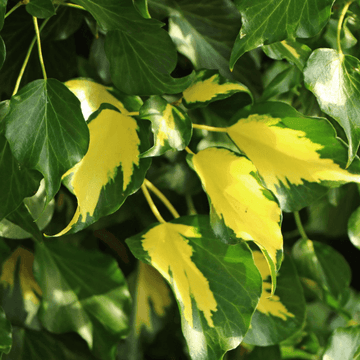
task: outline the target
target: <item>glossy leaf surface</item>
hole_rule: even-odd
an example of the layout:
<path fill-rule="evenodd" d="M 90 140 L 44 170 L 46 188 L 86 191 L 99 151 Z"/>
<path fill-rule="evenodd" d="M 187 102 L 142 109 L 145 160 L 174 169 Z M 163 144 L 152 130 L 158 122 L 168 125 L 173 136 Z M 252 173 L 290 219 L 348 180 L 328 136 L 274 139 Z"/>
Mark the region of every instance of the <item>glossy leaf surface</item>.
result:
<path fill-rule="evenodd" d="M 53 4 L 51 0 L 30 0 L 30 2 L 26 5 L 26 9 L 28 13 L 35 17 L 40 18 L 47 18 L 52 16 L 55 15 L 55 9 Z"/>
<path fill-rule="evenodd" d="M 78 99 L 61 83 L 53 78 L 47 80 L 37 80 L 22 88 L 10 101 L 10 110 L 6 117 L 6 137 L 9 142 L 12 152 L 20 164 L 31 169 L 35 169 L 42 173 L 45 179 L 46 192 L 47 200 L 47 205 L 60 188 L 61 176 L 70 168 L 80 161 L 87 151 L 89 142 L 89 131 L 82 115 Z"/>
<path fill-rule="evenodd" d="M 43 297 L 40 310 L 40 317 L 43 325 L 51 332 L 60 333 L 75 331 L 85 340 L 95 356 L 105 359 L 115 359 L 116 345 L 120 338 L 126 336 L 128 332 L 130 304 L 130 296 L 125 279 L 116 262 L 111 258 L 100 253 L 63 246 L 53 240 L 48 240 L 47 242 L 36 247 L 35 256 L 35 274 L 43 291 Z"/>
<path fill-rule="evenodd" d="M 148 99 L 140 109 L 140 116 L 141 118 L 150 120 L 152 124 L 152 131 L 154 134 L 154 146 L 140 156 L 144 157 L 159 156 L 170 150 L 184 150 L 189 143 L 192 135 L 192 124 L 190 119 L 186 113 L 178 107 L 171 105 L 164 99 L 158 96 L 153 96 Z"/>
<path fill-rule="evenodd" d="M 312 91 L 317 98 L 321 110 L 335 119 L 343 128 L 346 134 L 349 144 L 349 164 L 353 161 L 360 143 L 360 124 L 359 120 L 360 112 L 360 104 L 359 100 L 360 92 L 360 62 L 357 58 L 339 53 L 335 50 L 331 49 L 317 49 L 311 54 L 304 72 L 304 78 L 306 86 Z"/>
<path fill-rule="evenodd" d="M 326 190 L 325 186 L 338 186 L 346 182 L 360 182 L 360 164 L 358 159 L 345 171 L 348 149 L 344 143 L 335 137 L 334 129 L 326 119 L 306 117 L 288 105 L 278 102 L 268 102 L 254 106 L 251 111 L 243 114 L 243 118 L 227 129 L 229 136 L 254 164 L 268 189 L 274 192 L 280 203 L 282 210 L 287 211 L 297 211 L 325 194 Z"/>
<path fill-rule="evenodd" d="M 0 358 L 4 353 L 7 354 L 10 352 L 12 345 L 12 328 L 10 323 L 7 319 L 5 314 L 2 308 L 0 306 Z"/>
<path fill-rule="evenodd" d="M 267 45 L 276 42 L 297 37 L 306 38 L 315 36 L 324 26 L 330 17 L 331 13 L 331 8 L 334 0 L 306 0 L 302 1 L 290 0 L 253 1 L 251 0 L 236 0 L 235 3 L 242 16 L 242 25 L 239 36 L 236 40 L 232 52 L 230 62 L 230 68 L 232 68 L 238 59 L 246 52 L 262 45 Z"/>
<path fill-rule="evenodd" d="M 360 208 L 359 208 L 354 211 L 349 219 L 348 226 L 348 235 L 351 241 L 355 247 L 357 247 L 360 251 Z"/>
<path fill-rule="evenodd" d="M 235 347 L 240 343 L 249 325 L 251 315 L 257 303 L 260 290 L 260 280 L 259 275 L 246 244 L 242 243 L 229 247 L 215 239 L 208 223 L 208 217 L 196 216 L 177 219 L 168 223 L 154 225 L 142 233 L 127 240 L 130 249 L 137 258 L 155 267 L 169 283 L 173 290 L 177 299 L 181 313 L 183 333 L 187 341 L 191 358 L 195 360 L 211 360 L 220 359 L 226 351 Z"/>

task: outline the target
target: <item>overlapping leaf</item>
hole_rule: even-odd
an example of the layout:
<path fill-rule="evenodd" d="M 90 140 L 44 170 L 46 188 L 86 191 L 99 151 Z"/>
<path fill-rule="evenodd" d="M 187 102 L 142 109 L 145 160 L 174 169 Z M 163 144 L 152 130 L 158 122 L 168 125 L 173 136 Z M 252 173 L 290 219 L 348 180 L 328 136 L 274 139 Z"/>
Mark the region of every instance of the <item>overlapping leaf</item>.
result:
<path fill-rule="evenodd" d="M 321 110 L 335 119 L 344 128 L 349 144 L 349 159 L 348 164 L 352 162 L 359 147 L 360 139 L 360 103 L 359 99 L 360 95 L 360 61 L 354 57 L 340 53 L 332 49 L 317 49 L 311 55 L 304 71 L 304 78 L 306 86 L 312 91 L 317 98 Z"/>
<path fill-rule="evenodd" d="M 351 215 L 349 219 L 348 226 L 348 235 L 351 241 L 354 245 L 356 247 L 360 250 L 360 208 L 357 208 Z"/>
<path fill-rule="evenodd" d="M 306 117 L 288 105 L 278 102 L 270 102 L 256 105 L 248 112 L 243 113 L 243 119 L 227 129 L 229 136 L 238 147 L 254 164 L 267 187 L 276 194 L 282 209 L 286 211 L 296 211 L 306 206 L 326 193 L 326 186 L 338 186 L 347 182 L 360 182 L 360 163 L 357 157 L 351 166 L 345 171 L 348 149 L 344 143 L 335 137 L 334 129 L 326 119 Z"/>
<path fill-rule="evenodd" d="M 79 97 L 84 116 L 87 120 L 90 133 L 90 143 L 89 150 L 81 161 L 63 175 L 64 182 L 76 196 L 78 201 L 78 206 L 73 218 L 66 228 L 55 236 L 60 236 L 66 233 L 74 233 L 97 221 L 100 217 L 108 215 L 119 209 L 127 196 L 138 190 L 142 183 L 150 163 L 150 159 L 140 159 L 140 155 L 148 146 L 147 134 L 142 130 L 142 124 L 129 116 L 125 104 L 130 106 L 132 110 L 139 110 L 141 99 L 134 97 L 126 97 L 121 101 L 114 97 L 104 86 L 88 80 L 72 80 L 66 84 Z M 105 105 L 99 105 L 106 102 L 112 106 Z"/>
<path fill-rule="evenodd" d="M 186 107 L 190 109 L 207 106 L 211 102 L 225 99 L 236 93 L 241 92 L 248 94 L 252 100 L 252 95 L 246 86 L 236 82 L 227 80 L 216 71 L 212 70 L 205 70 L 198 71 L 194 80 L 190 87 L 184 90 L 182 99 Z"/>
<path fill-rule="evenodd" d="M 35 274 L 43 291 L 43 297 L 40 310 L 40 317 L 43 325 L 51 332 L 62 333 L 73 331 L 77 332 L 87 343 L 94 355 L 105 360 L 114 360 L 119 339 L 127 335 L 129 329 L 130 295 L 126 285 L 126 281 L 115 260 L 98 252 L 94 252 L 73 248 L 65 247 L 52 241 L 48 241 L 36 247 L 35 256 Z"/>
<path fill-rule="evenodd" d="M 135 256 L 156 268 L 170 284 L 178 301 L 182 320 L 182 330 L 187 341 L 191 358 L 195 360 L 219 360 L 227 350 L 234 348 L 240 343 L 247 330 L 253 312 L 258 300 L 261 280 L 252 259 L 251 254 L 245 243 L 240 243 L 233 246 L 228 246 L 215 239 L 208 222 L 208 217 L 197 216 L 193 217 L 180 218 L 168 223 L 154 225 L 142 233 L 127 240 L 128 245 Z"/>
<path fill-rule="evenodd" d="M 141 155 L 144 157 L 158 156 L 163 154 L 169 150 L 184 150 L 191 140 L 192 132 L 192 122 L 185 112 L 178 107 L 172 105 L 162 98 L 158 96 L 151 96 L 140 109 L 140 117 L 151 121 L 152 125 L 152 130 L 154 134 L 154 146 Z"/>
<path fill-rule="evenodd" d="M 305 317 L 305 300 L 303 293 L 302 286 L 296 272 L 294 265 L 289 257 L 285 256 L 280 270 L 278 274 L 277 283 L 275 294 L 271 296 L 270 272 L 265 257 L 258 251 L 253 251 L 255 263 L 261 274 L 263 279 L 263 291 L 257 309 L 252 318 L 251 326 L 245 337 L 244 342 L 251 344 L 262 346 L 268 346 L 279 343 L 297 332 L 302 328 Z"/>
<path fill-rule="evenodd" d="M 7 354 L 10 352 L 12 345 L 12 328 L 10 323 L 6 317 L 6 316 L 2 308 L 0 306 L 0 358 L 4 353 Z"/>
<path fill-rule="evenodd" d="M 276 283 L 276 271 L 281 267 L 283 240 L 280 227 L 281 219 L 281 211 L 273 194 L 262 186 L 257 176 L 255 166 L 246 158 L 238 155 L 226 149 L 214 148 L 208 148 L 191 157 L 191 162 L 200 179 L 209 199 L 211 210 L 211 224 L 215 232 L 224 242 L 233 243 L 240 239 L 254 241 L 264 253 L 270 267 L 274 291 Z"/>
<path fill-rule="evenodd" d="M 31 1 L 27 3 L 26 8 L 27 12 L 33 16 L 39 18 L 47 18 L 52 16 L 56 14 L 55 9 L 53 4 L 51 0 L 29 0 Z"/>
<path fill-rule="evenodd" d="M 12 152 L 21 165 L 31 169 L 35 169 L 41 172 L 45 179 L 47 205 L 60 188 L 61 176 L 70 168 L 80 161 L 87 151 L 89 142 L 89 131 L 82 115 L 78 99 L 61 83 L 53 78 L 46 80 L 37 80 L 22 88 L 10 101 L 10 109 L 5 119 L 6 125 L 6 137 L 10 145 Z"/>
<path fill-rule="evenodd" d="M 236 0 L 235 3 L 242 16 L 242 25 L 240 33 L 235 42 L 230 61 L 230 68 L 233 68 L 237 60 L 246 52 L 262 45 L 267 45 L 276 42 L 297 37 L 304 38 L 315 36 L 324 26 L 330 17 L 331 13 L 331 8 L 334 0 L 306 0 L 302 1 L 290 0 L 276 0 L 255 2 L 251 0 Z"/>

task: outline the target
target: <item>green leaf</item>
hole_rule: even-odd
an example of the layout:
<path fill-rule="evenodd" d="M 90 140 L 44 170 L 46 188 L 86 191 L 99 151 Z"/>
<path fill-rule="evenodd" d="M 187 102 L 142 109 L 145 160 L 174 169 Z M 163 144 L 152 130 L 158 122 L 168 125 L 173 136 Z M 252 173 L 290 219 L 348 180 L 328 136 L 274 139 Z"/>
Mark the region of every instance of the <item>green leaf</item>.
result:
<path fill-rule="evenodd" d="M 255 242 L 263 252 L 269 264 L 273 283 L 272 292 L 276 286 L 276 272 L 280 267 L 282 259 L 283 240 L 280 227 L 282 216 L 280 208 L 273 194 L 262 186 L 257 175 L 255 166 L 246 158 L 226 149 L 216 148 L 208 148 L 191 157 L 192 166 L 198 175 L 208 196 L 211 210 L 211 225 L 216 235 L 220 237 L 225 243 L 234 243 L 240 239 Z"/>
<path fill-rule="evenodd" d="M 12 328 L 10 323 L 7 319 L 5 313 L 1 307 L 0 308 L 0 359 L 3 353 L 7 354 L 10 352 L 12 345 Z"/>
<path fill-rule="evenodd" d="M 252 318 L 251 326 L 245 337 L 244 342 L 250 344 L 261 346 L 267 346 L 277 344 L 298 332 L 303 326 L 305 319 L 306 305 L 301 283 L 297 275 L 295 267 L 289 256 L 285 256 L 280 269 L 277 275 L 277 285 L 275 294 L 271 296 L 271 285 L 269 282 L 270 273 L 265 257 L 258 251 L 253 251 L 253 255 L 255 263 L 261 274 L 263 279 L 263 292 L 256 310 Z"/>
<path fill-rule="evenodd" d="M 351 326 L 344 328 L 337 328 L 333 333 L 327 345 L 324 355 L 323 359 L 332 359 L 353 360 L 357 359 L 360 354 L 360 325 L 355 326 Z"/>
<path fill-rule="evenodd" d="M 330 246 L 319 242 L 308 240 L 299 240 L 294 246 L 292 250 L 292 254 L 300 277 L 305 278 L 305 283 L 310 279 L 309 286 L 313 280 L 323 291 L 332 295 L 336 300 L 341 302 L 342 298 L 347 294 L 345 292 L 350 285 L 351 277 L 351 270 L 348 264 L 341 254 L 339 253 Z"/>
<path fill-rule="evenodd" d="M 105 51 L 110 64 L 110 70 L 112 79 L 116 87 L 128 94 L 145 95 L 161 95 L 165 93 L 172 94 L 181 92 L 190 85 L 194 77 L 194 73 L 178 79 L 171 76 L 170 74 L 175 68 L 177 60 L 176 48 L 166 30 L 145 26 L 135 32 L 128 30 L 108 31 L 105 42 Z"/>
<path fill-rule="evenodd" d="M 274 346 L 262 347 L 257 347 L 252 351 L 248 357 L 246 357 L 246 360 L 265 360 L 263 359 L 270 360 L 278 360 L 282 358 L 281 355 L 280 349 L 278 345 L 272 345 Z"/>
<path fill-rule="evenodd" d="M 52 16 L 56 14 L 56 12 L 53 4 L 51 0 L 30 0 L 30 1 L 26 6 L 26 11 L 33 16 L 39 18 L 47 18 Z"/>
<path fill-rule="evenodd" d="M 5 15 L 6 13 L 7 4 L 7 0 L 0 0 L 0 31 L 3 28 Z"/>
<path fill-rule="evenodd" d="M 83 159 L 63 175 L 64 182 L 77 198 L 78 205 L 73 218 L 66 228 L 54 236 L 60 236 L 66 233 L 74 233 L 83 229 L 96 221 L 101 217 L 111 214 L 120 208 L 127 197 L 138 190 L 144 180 L 146 172 L 150 165 L 151 159 L 140 159 L 140 154 L 148 148 L 147 133 L 144 129 L 142 123 L 138 123 L 134 118 L 128 115 L 129 111 L 139 110 L 139 97 L 125 97 L 123 101 L 118 100 L 104 86 L 88 80 L 77 79 L 66 83 L 70 90 L 80 98 L 83 115 L 87 119 L 90 133 L 90 145 L 88 151 Z M 130 108 L 124 107 L 130 105 Z"/>
<path fill-rule="evenodd" d="M 93 252 L 86 250 L 65 246 L 52 240 L 35 247 L 35 274 L 43 291 L 43 296 L 40 309 L 40 318 L 45 328 L 51 332 L 60 333 L 75 331 L 85 340 L 95 356 L 105 360 L 115 359 L 116 347 L 119 339 L 127 335 L 129 329 L 130 295 L 126 285 L 126 281 L 115 260 L 98 252 Z"/>
<path fill-rule="evenodd" d="M 349 156 L 348 165 L 352 162 L 356 155 L 360 141 L 360 124 L 359 120 L 360 112 L 360 104 L 359 100 L 360 92 L 360 62 L 357 58 L 347 55 L 343 55 L 332 49 L 317 49 L 311 55 L 304 71 L 304 80 L 307 87 L 317 98 L 321 110 L 335 119 L 343 128 L 346 134 L 349 144 Z"/>
<path fill-rule="evenodd" d="M 189 88 L 183 91 L 183 100 L 186 107 L 190 109 L 207 106 L 211 102 L 225 99 L 236 93 L 241 92 L 248 94 L 252 101 L 252 95 L 246 86 L 234 81 L 230 81 L 221 76 L 217 70 L 204 70 L 197 71 L 195 79 Z"/>
<path fill-rule="evenodd" d="M 143 232 L 126 240 L 133 254 L 139 259 L 155 267 L 169 283 L 177 299 L 181 313 L 182 329 L 189 348 L 190 356 L 193 360 L 217 360 L 223 357 L 225 352 L 238 346 L 246 332 L 250 323 L 251 316 L 257 304 L 261 280 L 248 248 L 244 242 L 233 246 L 228 246 L 220 242 L 215 238 L 208 222 L 208 217 L 202 216 L 196 216 L 177 219 L 169 223 L 155 224 Z"/>
<path fill-rule="evenodd" d="M 2 189 L 0 193 L 0 220 L 6 217 L 20 205 L 25 197 L 33 196 L 39 187 L 41 176 L 37 171 L 30 170 L 20 165 L 11 152 L 9 144 L 4 135 L 0 132 L 0 172 L 2 175 L 0 178 L 0 188 Z"/>
<path fill-rule="evenodd" d="M 5 61 L 6 57 L 6 49 L 5 44 L 2 38 L 0 36 L 0 69 L 1 69 Z"/>
<path fill-rule="evenodd" d="M 350 239 L 354 246 L 358 248 L 360 251 L 360 207 L 358 207 L 352 214 L 349 219 L 348 226 L 348 235 Z"/>
<path fill-rule="evenodd" d="M 134 6 L 143 18 L 147 18 L 150 19 L 151 17 L 151 16 L 148 10 L 148 0 L 132 0 L 134 5 Z"/>
<path fill-rule="evenodd" d="M 60 188 L 61 176 L 70 168 L 80 161 L 88 150 L 89 136 L 89 131 L 82 115 L 78 99 L 70 92 L 66 86 L 54 79 L 34 81 L 23 88 L 10 100 L 10 110 L 6 117 L 6 136 L 14 155 L 21 165 L 40 171 L 45 178 L 46 194 L 46 206 Z"/>
<path fill-rule="evenodd" d="M 286 59 L 291 65 L 296 65 L 299 70 L 302 72 L 311 53 L 311 49 L 307 45 L 297 42 L 293 40 L 282 40 L 284 41 L 274 43 L 270 45 L 263 46 L 262 48 L 266 55 L 273 59 L 278 60 Z"/>
<path fill-rule="evenodd" d="M 192 122 L 186 113 L 180 108 L 170 104 L 160 96 L 151 96 L 140 109 L 140 116 L 141 118 L 150 120 L 152 124 L 152 131 L 154 134 L 154 146 L 141 155 L 143 157 L 149 157 L 162 155 L 169 150 L 184 150 L 191 140 L 192 132 Z"/>
<path fill-rule="evenodd" d="M 360 182 L 360 163 L 358 157 L 349 168 L 345 170 L 348 149 L 342 141 L 335 137 L 335 130 L 326 119 L 304 116 L 288 105 L 280 102 L 259 103 L 249 111 L 245 111 L 240 115 L 242 119 L 227 129 L 229 136 L 238 147 L 254 164 L 268 189 L 274 192 L 280 203 L 282 210 L 290 212 L 299 210 L 315 201 L 326 193 L 326 186 L 335 187 L 347 182 Z"/>
<path fill-rule="evenodd" d="M 264 2 L 255 2 L 251 0 L 236 0 L 235 3 L 242 16 L 242 25 L 239 36 L 236 38 L 230 61 L 230 68 L 232 69 L 239 58 L 246 52 L 256 48 L 262 45 L 268 45 L 280 41 L 297 37 L 304 38 L 313 37 L 324 27 L 331 15 L 331 10 L 334 0 L 306 0 L 302 1 L 290 0 L 273 0 Z"/>

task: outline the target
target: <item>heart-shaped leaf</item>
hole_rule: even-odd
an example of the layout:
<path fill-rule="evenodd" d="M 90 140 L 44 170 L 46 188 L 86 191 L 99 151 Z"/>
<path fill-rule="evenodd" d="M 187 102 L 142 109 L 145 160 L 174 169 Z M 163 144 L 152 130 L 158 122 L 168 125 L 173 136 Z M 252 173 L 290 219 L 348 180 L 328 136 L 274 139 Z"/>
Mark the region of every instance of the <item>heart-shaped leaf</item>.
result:
<path fill-rule="evenodd" d="M 26 7 L 26 11 L 33 16 L 39 18 L 47 18 L 52 16 L 56 14 L 55 9 L 53 4 L 51 0 L 29 0 L 31 1 L 27 3 Z"/>

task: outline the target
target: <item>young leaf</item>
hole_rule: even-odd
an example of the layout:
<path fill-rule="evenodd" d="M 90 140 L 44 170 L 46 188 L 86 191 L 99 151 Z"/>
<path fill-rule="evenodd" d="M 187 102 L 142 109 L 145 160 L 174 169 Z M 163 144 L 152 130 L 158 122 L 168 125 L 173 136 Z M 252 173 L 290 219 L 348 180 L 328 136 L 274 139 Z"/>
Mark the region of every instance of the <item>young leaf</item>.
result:
<path fill-rule="evenodd" d="M 6 137 L 10 145 L 12 152 L 21 165 L 31 169 L 35 169 L 41 172 L 45 179 L 47 205 L 60 188 L 61 176 L 70 168 L 80 161 L 88 149 L 89 137 L 89 132 L 81 112 L 79 100 L 69 91 L 65 85 L 54 79 L 37 80 L 25 86 L 10 100 L 10 109 L 5 119 L 6 125 Z"/>
<path fill-rule="evenodd" d="M 12 340 L 12 329 L 11 325 L 9 321 L 6 317 L 5 313 L 1 307 L 0 308 L 0 359 L 3 353 L 7 354 L 10 352 L 12 345 L 13 341 Z"/>
<path fill-rule="evenodd" d="M 183 91 L 183 100 L 186 107 L 190 109 L 207 106 L 211 102 L 225 99 L 236 93 L 241 92 L 247 93 L 252 100 L 252 95 L 246 86 L 234 81 L 229 81 L 219 74 L 218 71 L 204 69 L 197 72 L 196 77 L 192 84 L 187 89 Z"/>
<path fill-rule="evenodd" d="M 140 109 L 140 117 L 151 121 L 152 125 L 152 130 L 154 134 L 154 146 L 141 155 L 143 157 L 149 157 L 162 155 L 169 150 L 184 150 L 189 143 L 192 135 L 192 122 L 185 112 L 178 107 L 172 105 L 162 98 L 158 96 L 151 96 Z"/>
<path fill-rule="evenodd" d="M 140 234 L 130 238 L 126 241 L 133 253 L 138 259 L 154 266 L 170 284 L 178 301 L 182 320 L 182 329 L 188 344 L 190 355 L 193 360 L 219 360 L 227 350 L 234 348 L 240 343 L 248 328 L 252 314 L 257 303 L 260 290 L 259 286 L 261 281 L 248 248 L 244 242 L 233 246 L 228 246 L 218 241 L 214 237 L 206 216 L 196 216 L 177 219 L 169 223 L 153 225 L 148 229 Z"/>
<path fill-rule="evenodd" d="M 332 49 L 317 49 L 311 55 L 304 71 L 304 77 L 305 83 L 308 88 L 317 98 L 321 110 L 335 119 L 343 128 L 346 134 L 349 144 L 349 156 L 348 165 L 354 160 L 360 143 L 360 103 L 359 99 L 360 93 L 360 61 L 354 57 L 340 53 Z"/>
<path fill-rule="evenodd" d="M 138 190 L 142 183 L 150 163 L 150 159 L 140 159 L 140 153 L 147 149 L 147 135 L 142 129 L 142 125 L 133 118 L 127 115 L 128 111 L 122 103 L 108 92 L 104 86 L 85 80 L 75 80 L 66 84 L 79 97 L 84 115 L 88 120 L 88 125 L 90 133 L 90 144 L 89 149 L 84 158 L 77 164 L 63 175 L 64 182 L 75 195 L 78 201 L 78 206 L 73 218 L 66 228 L 54 236 L 59 236 L 69 233 L 74 233 L 83 229 L 96 221 L 101 217 L 108 215 L 118 210 L 127 197 Z M 100 105 L 104 101 L 109 101 L 111 106 L 106 104 Z M 137 107 L 138 103 L 136 98 L 132 101 Z M 96 112 L 92 112 L 100 106 Z M 92 113 L 91 118 L 87 117 Z"/>
<path fill-rule="evenodd" d="M 230 61 L 230 68 L 232 69 L 239 58 L 246 52 L 261 46 L 288 39 L 294 39 L 295 37 L 306 38 L 315 36 L 325 25 L 330 17 L 331 13 L 331 8 L 334 0 L 306 0 L 302 1 L 286 0 L 276 0 L 257 2 L 250 0 L 236 0 L 235 3 L 242 16 L 242 26 L 240 33 L 235 42 Z"/>
<path fill-rule="evenodd" d="M 95 356 L 107 360 L 114 360 L 118 341 L 122 337 L 126 336 L 128 332 L 130 305 L 130 296 L 125 279 L 115 260 L 98 252 L 93 252 L 62 245 L 53 241 L 48 241 L 36 247 L 35 256 L 35 274 L 43 291 L 43 297 L 40 310 L 40 318 L 45 328 L 52 332 L 59 333 L 75 331 L 85 340 Z"/>
<path fill-rule="evenodd" d="M 240 120 L 235 124 L 227 129 L 228 135 L 238 147 L 254 164 L 267 187 L 276 194 L 281 206 L 282 210 L 291 212 L 299 210 L 322 196 L 326 191 L 325 186 L 338 186 L 347 182 L 360 182 L 360 163 L 358 158 L 347 170 L 344 169 L 347 161 L 347 147 L 343 142 L 335 137 L 334 129 L 326 119 L 307 117 L 299 113 L 287 104 L 278 102 L 269 102 L 256 105 L 250 111 L 243 114 L 244 118 Z"/>
<path fill-rule="evenodd" d="M 33 16 L 39 18 L 47 18 L 52 16 L 56 14 L 54 6 L 51 0 L 29 0 L 31 1 L 27 3 L 26 7 L 26 11 Z"/>
<path fill-rule="evenodd" d="M 352 214 L 349 219 L 348 224 L 348 235 L 350 239 L 354 246 L 358 248 L 360 251 L 360 208 L 359 206 Z"/>
<path fill-rule="evenodd" d="M 245 337 L 244 342 L 250 344 L 261 346 L 267 346 L 277 344 L 293 335 L 301 329 L 305 320 L 306 305 L 301 283 L 297 275 L 295 267 L 289 256 L 285 256 L 280 270 L 278 274 L 277 283 L 275 294 L 271 296 L 270 272 L 265 257 L 258 251 L 253 251 L 253 256 L 257 267 L 262 275 L 263 283 L 263 291 L 255 313 L 252 318 L 251 326 Z"/>
<path fill-rule="evenodd" d="M 281 267 L 283 240 L 280 227 L 281 221 L 281 211 L 273 194 L 262 186 L 256 174 L 256 167 L 246 158 L 238 155 L 226 149 L 214 148 L 208 148 L 191 157 L 192 164 L 201 181 L 208 196 L 211 208 L 211 224 L 216 235 L 226 242 L 231 243 L 235 242 L 236 238 L 248 241 L 252 240 L 258 245 L 265 255 L 269 265 L 274 289 L 276 285 L 276 271 Z"/>

